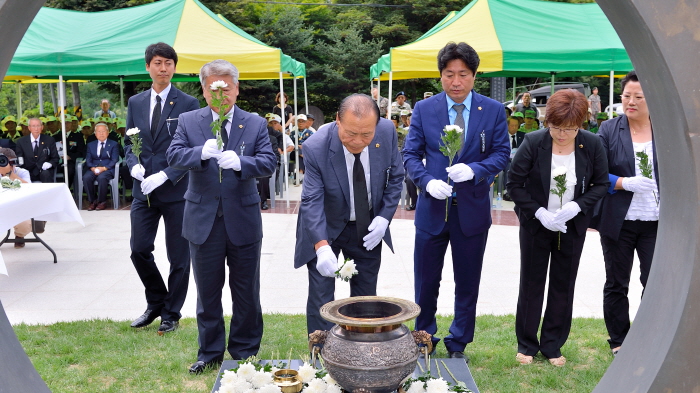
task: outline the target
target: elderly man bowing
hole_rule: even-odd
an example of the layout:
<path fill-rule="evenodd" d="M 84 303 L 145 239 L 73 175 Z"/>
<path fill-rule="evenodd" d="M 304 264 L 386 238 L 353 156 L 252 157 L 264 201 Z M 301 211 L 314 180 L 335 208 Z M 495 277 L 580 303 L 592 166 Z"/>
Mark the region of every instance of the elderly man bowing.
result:
<path fill-rule="evenodd" d="M 307 306 L 307 332 L 330 329 L 333 325 L 320 317 L 319 307 L 334 299 L 334 276 L 338 266 L 338 254 L 342 250 L 344 257 L 354 259 L 359 273 L 350 280 L 351 296 L 376 296 L 377 277 L 381 260 L 381 244 L 382 238 L 393 251 L 388 225 L 396 210 L 401 192 L 404 173 L 397 145 L 397 135 L 393 124 L 388 120 L 379 117 L 379 109 L 370 96 L 355 93 L 342 101 L 335 122 L 321 128 L 304 143 L 306 170 L 297 225 L 297 240 L 295 252 L 295 269 L 307 264 L 309 283 Z"/>
<path fill-rule="evenodd" d="M 260 285 L 259 267 L 262 235 L 262 222 L 259 208 L 260 202 L 255 178 L 271 176 L 276 166 L 276 158 L 271 147 L 265 120 L 242 110 L 235 105 L 238 94 L 238 69 L 226 60 L 215 60 L 201 67 L 200 80 L 208 107 L 181 114 L 176 134 L 167 152 L 168 163 L 172 168 L 190 170 L 188 189 L 184 195 L 186 201 L 183 222 L 183 237 L 189 241 L 193 272 L 197 288 L 197 317 L 199 336 L 198 360 L 188 369 L 192 373 L 200 373 L 209 367 L 215 367 L 222 362 L 226 348 L 226 337 L 221 299 L 225 276 L 225 266 L 229 265 L 229 280 L 234 310 L 228 338 L 228 350 L 233 359 L 245 359 L 258 353 L 263 331 L 263 324 L 259 293 Z M 222 109 L 213 105 L 212 84 L 218 81 L 225 82 Z M 221 128 L 224 150 L 220 151 L 210 125 L 221 116 L 227 117 Z"/>

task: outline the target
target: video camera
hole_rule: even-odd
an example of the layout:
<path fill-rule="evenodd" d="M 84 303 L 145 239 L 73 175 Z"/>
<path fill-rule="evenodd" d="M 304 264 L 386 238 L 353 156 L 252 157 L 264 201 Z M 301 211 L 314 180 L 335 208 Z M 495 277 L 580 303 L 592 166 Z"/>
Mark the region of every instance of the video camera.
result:
<path fill-rule="evenodd" d="M 13 165 L 13 166 L 17 165 L 17 161 L 15 158 L 11 159 L 10 159 L 5 155 L 0 153 L 0 167 L 5 167 L 9 165 Z"/>

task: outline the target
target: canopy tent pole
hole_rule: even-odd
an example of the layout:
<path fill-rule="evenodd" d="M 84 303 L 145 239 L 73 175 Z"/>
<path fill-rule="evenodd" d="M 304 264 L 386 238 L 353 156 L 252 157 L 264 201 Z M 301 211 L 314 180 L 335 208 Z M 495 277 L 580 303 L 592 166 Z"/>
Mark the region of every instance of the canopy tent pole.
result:
<path fill-rule="evenodd" d="M 308 96 L 307 88 L 306 77 L 303 78 L 304 86 L 304 90 L 305 104 L 306 112 L 308 115 L 309 111 Z"/>
<path fill-rule="evenodd" d="M 293 86 L 294 92 L 293 96 L 294 102 L 294 108 L 295 116 L 294 123 L 296 131 L 295 136 L 296 141 L 295 142 L 298 147 L 299 130 L 298 125 L 298 111 L 296 77 L 293 80 Z M 297 175 L 295 181 L 296 185 L 300 184 L 299 174 L 298 176 L 299 167 L 298 163 L 300 162 L 300 151 L 297 151 L 297 155 L 296 159 L 297 163 L 296 168 Z"/>
<path fill-rule="evenodd" d="M 387 110 L 387 119 L 391 120 L 391 111 L 392 103 L 391 99 L 393 83 L 393 71 L 389 71 L 389 85 L 388 96 L 389 104 Z"/>
<path fill-rule="evenodd" d="M 63 159 L 64 169 L 64 181 L 69 188 L 70 188 L 68 172 L 68 164 L 69 166 L 67 151 L 68 151 L 67 146 L 66 128 L 65 119 L 65 110 L 60 110 L 60 116 L 62 132 Z M 65 108 L 66 104 L 65 100 L 66 96 L 65 91 L 65 86 L 62 75 L 59 75 L 59 84 L 58 88 L 59 100 L 59 105 L 61 108 Z"/>
<path fill-rule="evenodd" d="M 282 132 L 286 134 L 286 119 L 285 112 L 286 102 L 284 98 L 283 77 L 282 72 L 279 72 L 280 101 L 281 109 L 281 116 L 282 120 L 281 123 L 283 128 Z M 286 151 L 286 145 L 284 150 L 285 156 L 285 169 L 283 187 L 285 191 L 288 191 L 287 185 L 288 185 L 287 175 L 289 166 L 289 155 Z M 290 193 L 286 192 L 286 205 L 289 209 L 289 194 Z"/>
<path fill-rule="evenodd" d="M 513 77 L 513 113 L 515 110 L 515 108 L 517 104 L 516 100 L 517 96 L 516 87 L 516 77 Z"/>
<path fill-rule="evenodd" d="M 17 118 L 19 119 L 22 115 L 22 106 L 21 101 L 22 97 L 21 90 L 21 83 L 17 81 L 16 85 L 17 87 L 16 102 Z"/>
<path fill-rule="evenodd" d="M 612 70 L 610 71 L 609 94 L 609 106 L 608 119 L 612 119 L 613 108 L 614 90 L 614 71 Z"/>
<path fill-rule="evenodd" d="M 554 94 L 555 90 L 555 73 L 553 72 L 551 72 L 551 77 L 550 88 L 551 86 L 550 93 L 550 97 Z"/>
<path fill-rule="evenodd" d="M 122 112 L 123 116 L 126 117 L 126 114 L 124 102 L 124 85 L 123 76 L 119 76 L 120 86 L 120 100 Z"/>
<path fill-rule="evenodd" d="M 44 104 L 43 95 L 43 85 L 44 84 L 40 83 L 38 85 L 38 95 L 39 107 L 39 111 L 40 115 L 44 115 L 44 107 L 43 102 Z"/>
<path fill-rule="evenodd" d="M 380 105 L 381 93 L 380 83 L 381 79 L 381 74 L 377 79 L 377 91 L 378 89 L 377 103 L 378 107 Z"/>

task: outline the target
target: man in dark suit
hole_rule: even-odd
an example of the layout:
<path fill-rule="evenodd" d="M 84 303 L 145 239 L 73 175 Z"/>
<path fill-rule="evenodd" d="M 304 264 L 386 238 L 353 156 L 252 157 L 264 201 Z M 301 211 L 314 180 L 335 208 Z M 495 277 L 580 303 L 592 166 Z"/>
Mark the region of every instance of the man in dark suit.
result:
<path fill-rule="evenodd" d="M 113 179 L 115 175 L 115 167 L 119 159 L 119 151 L 117 143 L 107 138 L 109 132 L 106 124 L 102 123 L 95 124 L 95 133 L 97 140 L 92 142 L 87 145 L 86 165 L 88 169 L 83 175 L 83 183 L 88 195 L 89 204 L 87 210 L 104 210 L 106 207 L 106 198 L 109 181 Z M 96 179 L 98 183 L 98 195 L 95 199 L 94 182 Z"/>
<path fill-rule="evenodd" d="M 505 168 L 510 151 L 505 115 L 502 104 L 472 91 L 479 62 L 478 54 L 466 43 L 450 43 L 438 53 L 438 65 L 444 92 L 418 102 L 414 110 L 404 149 L 404 165 L 414 183 L 422 190 L 418 200 L 415 219 L 416 231 L 414 259 L 415 300 L 422 309 L 414 327 L 434 335 L 437 331 L 435 316 L 441 276 L 447 244 L 451 244 L 455 284 L 454 319 L 444 342 L 450 357 L 463 359 L 466 345 L 473 341 L 477 298 L 484 252 L 491 220 L 489 190 L 495 175 Z M 464 147 L 452 163 L 439 150 L 444 128 L 448 125 L 458 125 L 465 131 Z M 433 335 L 434 344 L 441 340 Z M 450 213 L 446 218 L 446 203 Z"/>
<path fill-rule="evenodd" d="M 75 174 L 75 163 L 78 158 L 86 158 L 86 145 L 82 133 L 77 129 L 77 125 L 73 128 L 73 123 L 77 122 L 77 117 L 73 116 L 71 118 L 71 130 L 66 137 L 68 162 L 67 163 L 69 181 L 68 182 L 69 187 L 74 184 Z"/>
<path fill-rule="evenodd" d="M 30 173 L 32 182 L 38 181 L 45 183 L 54 183 L 54 173 L 59 161 L 55 140 L 50 136 L 42 134 L 43 128 L 42 122 L 37 118 L 31 118 L 29 121 L 30 135 L 24 136 L 20 138 L 16 141 L 16 153 L 18 158 L 21 163 L 20 167 L 27 169 Z"/>
<path fill-rule="evenodd" d="M 143 315 L 132 322 L 131 327 L 138 328 L 148 326 L 157 318 L 161 318 L 158 335 L 177 330 L 181 316 L 180 311 L 185 301 L 188 288 L 190 269 L 189 246 L 182 237 L 182 225 L 185 201 L 184 194 L 187 188 L 187 171 L 168 167 L 166 153 L 177 125 L 177 118 L 180 114 L 200 108 L 198 100 L 182 92 L 172 85 L 170 81 L 175 72 L 178 59 L 175 49 L 164 43 L 149 45 L 145 52 L 146 69 L 152 78 L 152 88 L 130 98 L 128 104 L 126 129 L 138 128 L 141 141 L 141 154 L 138 158 L 132 151 L 131 141 L 127 140 L 125 149 L 126 161 L 133 179 L 131 218 L 131 260 L 145 288 L 147 307 Z M 164 222 L 167 254 L 170 265 L 167 287 L 155 262 L 153 254 L 155 238 L 161 216 Z"/>
<path fill-rule="evenodd" d="M 503 199 L 507 201 L 512 201 L 512 199 L 506 190 L 505 185 L 508 181 L 508 173 L 512 159 L 520 146 L 526 133 L 518 130 L 519 128 L 519 120 L 513 117 L 509 117 L 507 122 L 508 126 L 508 135 L 511 152 L 507 162 L 506 168 L 502 171 L 502 179 Z"/>
<path fill-rule="evenodd" d="M 256 188 L 256 178 L 271 176 L 276 166 L 276 158 L 271 147 L 265 120 L 259 116 L 248 113 L 235 105 L 238 94 L 238 69 L 226 60 L 216 60 L 204 65 L 200 72 L 200 80 L 208 107 L 181 114 L 176 134 L 167 152 L 168 161 L 172 168 L 190 171 L 183 221 L 183 237 L 189 241 L 193 272 L 197 288 L 197 317 L 199 336 L 198 360 L 189 369 L 190 373 L 198 374 L 221 363 L 227 346 L 221 298 L 226 266 L 229 265 L 229 282 L 234 310 L 228 338 L 228 351 L 234 359 L 245 359 L 258 353 L 263 332 L 262 312 L 260 302 L 260 271 L 259 267 L 262 235 L 262 220 L 259 206 L 261 201 Z M 227 85 L 221 88 L 225 96 L 221 108 L 213 106 L 211 85 L 216 81 L 223 81 Z M 219 150 L 210 124 L 221 116 L 226 117 L 221 128 L 224 150 Z"/>
<path fill-rule="evenodd" d="M 297 226 L 297 238 L 295 252 L 295 268 L 307 265 L 309 284 L 307 303 L 307 329 L 309 333 L 319 330 L 329 330 L 333 324 L 321 318 L 319 308 L 334 299 L 335 285 L 335 271 L 339 269 L 338 255 L 341 250 L 345 258 L 353 259 L 359 273 L 350 280 L 351 296 L 375 296 L 377 281 L 381 260 L 381 244 L 382 238 L 393 251 L 390 232 L 388 226 L 396 210 L 400 198 L 404 173 L 398 149 L 396 132 L 391 121 L 379 117 L 379 109 L 372 97 L 362 94 L 354 94 L 344 99 L 340 106 L 335 122 L 324 127 L 307 139 L 304 145 L 306 171 Z"/>

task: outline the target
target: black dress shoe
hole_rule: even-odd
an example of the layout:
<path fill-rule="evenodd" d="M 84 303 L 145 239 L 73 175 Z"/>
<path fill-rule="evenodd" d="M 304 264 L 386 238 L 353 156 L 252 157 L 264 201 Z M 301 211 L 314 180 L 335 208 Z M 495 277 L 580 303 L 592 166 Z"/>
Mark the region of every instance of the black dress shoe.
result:
<path fill-rule="evenodd" d="M 172 332 L 176 330 L 179 326 L 179 321 L 163 320 L 160 325 L 158 331 L 158 335 L 162 336 L 163 335 L 168 332 Z"/>
<path fill-rule="evenodd" d="M 189 373 L 194 374 L 200 374 L 209 368 L 215 369 L 219 367 L 222 362 L 221 360 L 212 360 L 214 361 L 206 362 L 202 361 L 198 361 L 191 365 L 189 369 Z"/>
<path fill-rule="evenodd" d="M 151 324 L 154 320 L 160 316 L 160 309 L 147 309 L 142 315 L 132 322 L 131 327 L 135 328 L 139 328 L 147 326 Z"/>
<path fill-rule="evenodd" d="M 457 358 L 464 359 L 466 363 L 469 363 L 469 358 L 461 351 L 457 351 L 451 352 L 453 351 L 448 351 L 448 358 Z"/>
<path fill-rule="evenodd" d="M 415 210 L 415 205 L 410 205 L 406 207 L 407 212 L 408 211 L 412 211 Z"/>
<path fill-rule="evenodd" d="M 509 194 L 505 194 L 504 196 L 503 194 L 503 200 L 508 201 L 512 201 L 512 199 Z"/>
<path fill-rule="evenodd" d="M 268 204 L 265 202 L 263 202 L 261 206 L 261 209 L 264 210 L 268 210 L 269 208 Z"/>

